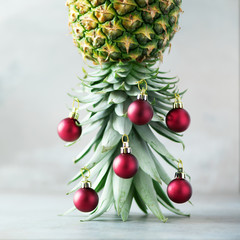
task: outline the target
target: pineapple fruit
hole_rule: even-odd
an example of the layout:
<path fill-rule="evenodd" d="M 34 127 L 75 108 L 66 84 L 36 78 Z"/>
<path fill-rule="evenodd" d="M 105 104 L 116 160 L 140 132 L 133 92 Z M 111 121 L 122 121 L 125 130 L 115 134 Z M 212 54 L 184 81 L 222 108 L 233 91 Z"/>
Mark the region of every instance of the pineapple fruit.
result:
<path fill-rule="evenodd" d="M 75 44 L 83 55 L 86 58 L 100 64 L 103 62 L 136 61 L 141 62 L 150 59 L 161 59 L 163 51 L 168 47 L 170 42 L 178 28 L 178 23 L 179 13 L 182 11 L 180 7 L 181 0 L 93 0 L 68 0 L 67 5 L 69 8 L 69 24 Z"/>
<path fill-rule="evenodd" d="M 71 96 L 78 99 L 89 113 L 85 118 L 80 120 L 83 130 L 83 135 L 98 130 L 95 136 L 75 159 L 75 163 L 81 163 L 82 158 L 89 157 L 89 161 L 84 165 L 91 170 L 91 179 L 93 183 L 93 188 L 98 192 L 102 191 L 98 207 L 84 220 L 91 220 L 101 215 L 114 205 L 117 213 L 123 221 L 127 221 L 133 198 L 144 214 L 149 210 L 163 222 L 167 220 L 161 212 L 160 205 L 177 214 L 188 216 L 175 207 L 166 195 L 163 184 L 168 184 L 171 180 L 158 159 L 177 169 L 178 160 L 170 153 L 156 136 L 165 137 L 184 146 L 179 134 L 168 129 L 163 120 L 167 113 L 172 107 L 172 100 L 177 90 L 176 85 L 179 79 L 166 77 L 155 65 L 157 61 L 162 58 L 162 54 L 169 45 L 172 38 L 178 28 L 178 22 L 181 0 L 68 0 L 67 5 L 69 9 L 69 22 L 74 42 L 84 57 L 91 60 L 95 65 L 93 73 L 88 73 L 84 70 L 85 75 L 80 81 L 79 87 Z M 142 79 L 146 79 L 148 87 L 148 98 L 154 110 L 153 120 L 148 125 L 138 126 L 131 123 L 127 116 L 127 109 L 131 102 L 135 100 L 139 90 L 136 83 Z M 130 144 L 133 153 L 139 161 L 139 170 L 133 178 L 127 179 L 121 179 L 113 172 L 112 165 L 113 160 L 119 153 L 122 142 L 121 138 L 123 134 L 127 134 L 130 140 Z M 81 187 L 82 172 L 78 172 L 69 183 L 77 183 L 67 194 L 73 193 Z M 88 93 L 83 96 L 82 92 Z"/>

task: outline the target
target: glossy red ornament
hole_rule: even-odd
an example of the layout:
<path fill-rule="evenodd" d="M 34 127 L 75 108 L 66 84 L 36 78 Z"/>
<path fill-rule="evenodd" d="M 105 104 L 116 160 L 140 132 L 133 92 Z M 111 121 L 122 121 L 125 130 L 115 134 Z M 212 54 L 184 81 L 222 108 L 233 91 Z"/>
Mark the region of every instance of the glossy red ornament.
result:
<path fill-rule="evenodd" d="M 189 182 L 183 178 L 176 178 L 170 182 L 167 188 L 167 193 L 169 197 L 173 202 L 178 203 L 184 203 L 188 201 L 191 198 L 192 194 L 192 188 Z"/>
<path fill-rule="evenodd" d="M 65 141 L 70 142 L 77 140 L 80 136 L 82 131 L 80 124 L 77 119 L 73 118 L 64 118 L 58 125 L 58 129 L 57 127 L 58 134 L 61 139 Z"/>
<path fill-rule="evenodd" d="M 93 189 L 89 187 L 90 188 L 81 188 L 77 191 L 76 191 L 74 195 L 73 200 L 75 206 L 79 211 L 86 212 L 90 212 L 94 210 L 97 207 L 99 199 L 97 193 Z"/>
<path fill-rule="evenodd" d="M 153 116 L 153 109 L 151 105 L 147 100 L 141 99 L 137 99 L 137 100 L 133 102 L 129 105 L 128 112 L 128 117 L 130 120 L 132 122 L 137 125 L 142 125 L 146 124 L 151 121 L 151 120 Z"/>
<path fill-rule="evenodd" d="M 127 179 L 132 177 L 137 173 L 138 169 L 138 162 L 134 155 L 133 155 L 130 153 L 122 153 L 116 157 L 113 162 L 113 169 L 116 174 L 117 175 L 122 178 Z"/>
<path fill-rule="evenodd" d="M 166 117 L 166 123 L 169 129 L 175 132 L 182 132 L 186 130 L 189 126 L 190 122 L 190 117 L 188 113 L 185 109 L 181 108 L 173 108 L 173 109 L 169 111 Z"/>

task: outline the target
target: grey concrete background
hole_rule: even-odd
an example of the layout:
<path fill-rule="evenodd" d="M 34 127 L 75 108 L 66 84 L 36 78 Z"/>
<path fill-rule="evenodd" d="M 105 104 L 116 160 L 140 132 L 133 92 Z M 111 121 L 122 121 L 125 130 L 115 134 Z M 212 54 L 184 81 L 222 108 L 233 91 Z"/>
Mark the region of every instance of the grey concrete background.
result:
<path fill-rule="evenodd" d="M 68 32 L 67 21 L 67 10 L 64 6 L 65 1 L 54 0 L 48 1 L 12 0 L 14 1 L 0 1 L 0 119 L 0 191 L 5 193 L 52 194 L 63 194 L 70 188 L 65 184 L 79 169 L 80 165 L 76 166 L 71 162 L 73 158 L 93 135 L 86 136 L 76 145 L 70 148 L 65 148 L 62 141 L 57 137 L 56 130 L 57 123 L 68 114 L 67 106 L 71 105 L 71 100 L 66 94 L 78 83 L 77 76 L 82 74 L 81 69 L 84 64 L 81 56 L 77 51 Z M 192 121 L 191 126 L 184 136 L 186 150 L 182 152 L 181 146 L 161 138 L 171 153 L 183 160 L 185 168 L 192 176 L 192 183 L 195 193 L 221 193 L 225 194 L 238 192 L 239 174 L 238 138 L 239 128 L 239 92 L 238 72 L 239 62 L 238 55 L 239 51 L 238 34 L 238 0 L 233 0 L 185 0 L 182 7 L 184 11 L 180 23 L 182 29 L 176 35 L 172 43 L 171 55 L 165 54 L 161 70 L 172 70 L 171 75 L 178 75 L 181 79 L 179 89 L 188 89 L 183 100 L 186 108 L 191 115 Z M 169 174 L 173 175 L 175 170 L 168 168 Z M 80 119 L 84 117 L 85 112 L 81 112 Z"/>

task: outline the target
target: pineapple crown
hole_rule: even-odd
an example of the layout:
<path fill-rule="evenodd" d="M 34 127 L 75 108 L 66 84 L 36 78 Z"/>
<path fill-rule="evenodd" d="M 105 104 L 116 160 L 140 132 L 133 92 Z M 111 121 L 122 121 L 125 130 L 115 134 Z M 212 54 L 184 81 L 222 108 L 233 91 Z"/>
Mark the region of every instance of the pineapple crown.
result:
<path fill-rule="evenodd" d="M 161 59 L 163 53 L 168 46 L 170 46 L 170 42 L 174 35 L 179 29 L 178 23 L 179 15 L 182 11 L 180 7 L 182 0 L 91 0 L 68 0 L 67 5 L 69 8 L 69 25 L 73 38 L 74 43 L 82 54 L 84 58 L 92 60 L 95 64 L 101 64 L 105 62 L 119 62 L 136 61 L 141 62 L 147 60 L 151 60 Z"/>

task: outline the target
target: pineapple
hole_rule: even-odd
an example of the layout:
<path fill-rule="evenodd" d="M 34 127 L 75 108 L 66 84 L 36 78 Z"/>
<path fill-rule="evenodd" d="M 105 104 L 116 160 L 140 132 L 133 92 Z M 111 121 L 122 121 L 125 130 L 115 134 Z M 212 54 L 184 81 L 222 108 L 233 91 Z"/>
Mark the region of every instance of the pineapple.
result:
<path fill-rule="evenodd" d="M 155 65 L 157 61 L 162 58 L 162 54 L 169 45 L 173 36 L 178 29 L 178 22 L 181 0 L 68 0 L 67 5 L 69 9 L 69 22 L 74 42 L 84 57 L 96 64 L 94 72 L 88 73 L 84 70 L 85 75 L 81 80 L 79 87 L 71 96 L 78 99 L 80 103 L 85 104 L 85 108 L 89 113 L 81 122 L 83 129 L 83 135 L 98 130 L 97 134 L 86 146 L 75 159 L 75 163 L 79 163 L 84 157 L 90 158 L 84 166 L 91 170 L 91 179 L 93 183 L 93 188 L 98 192 L 102 191 L 98 207 L 84 220 L 91 220 L 101 215 L 114 205 L 117 213 L 123 221 L 127 221 L 133 198 L 144 214 L 149 210 L 159 219 L 164 222 L 167 220 L 161 212 L 160 205 L 179 215 L 189 216 L 175 208 L 164 191 L 163 183 L 168 185 L 171 179 L 165 171 L 161 164 L 162 160 L 177 169 L 178 160 L 170 153 L 156 136 L 165 137 L 184 146 L 179 134 L 168 129 L 163 120 L 167 113 L 172 107 L 172 100 L 177 90 L 176 84 L 179 79 L 166 77 Z M 138 126 L 131 123 L 127 116 L 127 109 L 131 102 L 135 100 L 139 90 L 136 83 L 144 78 L 148 82 L 148 98 L 154 110 L 153 120 L 148 125 Z M 139 161 L 139 170 L 133 178 L 127 179 L 121 179 L 113 172 L 112 165 L 113 160 L 119 153 L 122 142 L 121 138 L 123 134 L 127 134 L 130 140 L 130 144 L 133 153 Z M 82 172 L 78 172 L 69 183 L 76 183 L 68 194 L 73 193 L 81 187 Z M 69 146 L 77 142 L 69 143 Z M 88 93 L 84 96 L 82 92 Z"/>
<path fill-rule="evenodd" d="M 151 59 L 161 59 L 162 54 L 169 44 L 175 33 L 178 29 L 178 23 L 179 13 L 182 11 L 180 7 L 181 0 L 92 0 L 68 0 L 67 5 L 69 8 L 69 24 L 75 44 L 79 49 L 85 58 L 89 59 L 96 63 L 111 62 L 117 62 L 136 61 L 140 62 Z"/>

